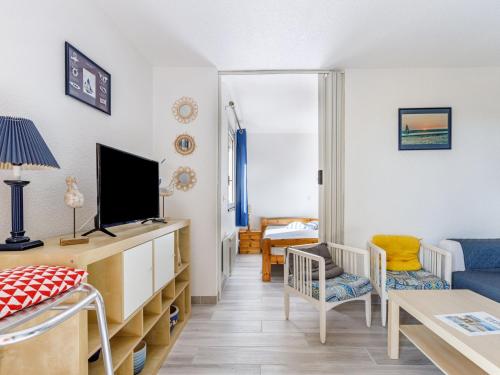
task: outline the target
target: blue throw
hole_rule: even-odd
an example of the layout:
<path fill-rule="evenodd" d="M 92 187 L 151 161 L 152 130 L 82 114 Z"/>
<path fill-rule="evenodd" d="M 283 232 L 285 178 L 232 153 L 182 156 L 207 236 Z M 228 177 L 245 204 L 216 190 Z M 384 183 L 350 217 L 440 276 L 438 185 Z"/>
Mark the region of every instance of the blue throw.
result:
<path fill-rule="evenodd" d="M 466 270 L 500 269 L 500 239 L 451 239 L 460 243 L 462 247 L 465 265 Z"/>

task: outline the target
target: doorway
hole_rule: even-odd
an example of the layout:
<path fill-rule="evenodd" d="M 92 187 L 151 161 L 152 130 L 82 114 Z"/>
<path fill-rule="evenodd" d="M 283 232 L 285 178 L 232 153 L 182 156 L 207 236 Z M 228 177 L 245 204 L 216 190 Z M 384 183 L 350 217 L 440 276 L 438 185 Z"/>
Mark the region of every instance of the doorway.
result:
<path fill-rule="evenodd" d="M 338 149 L 339 137 L 343 137 L 343 112 L 339 113 L 343 103 L 337 101 L 343 98 L 343 74 L 330 71 L 253 71 L 249 72 L 219 72 L 219 145 L 218 232 L 220 247 L 218 256 L 219 268 L 219 295 L 227 278 L 231 275 L 232 268 L 238 252 L 238 233 L 240 228 L 235 226 L 234 164 L 235 134 L 242 128 L 246 129 L 248 140 L 248 191 L 249 229 L 253 232 L 259 232 L 261 219 L 267 217 L 319 218 L 318 237 L 322 240 L 341 239 L 342 221 L 338 219 L 343 190 L 336 164 L 340 161 L 338 156 L 342 156 L 343 149 Z M 259 251 L 259 240 L 251 242 Z"/>

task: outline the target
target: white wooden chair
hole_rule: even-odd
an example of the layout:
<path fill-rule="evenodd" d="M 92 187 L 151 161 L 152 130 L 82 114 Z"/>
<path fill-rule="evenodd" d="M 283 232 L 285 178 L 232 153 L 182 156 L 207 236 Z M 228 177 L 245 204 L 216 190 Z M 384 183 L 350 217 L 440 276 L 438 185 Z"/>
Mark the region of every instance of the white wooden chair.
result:
<path fill-rule="evenodd" d="M 369 254 L 367 250 L 350 247 L 332 243 L 328 243 L 329 250 L 335 264 L 344 268 L 344 274 L 336 278 L 325 280 L 325 259 L 320 256 L 307 253 L 301 250 L 312 245 L 296 246 L 288 248 L 285 262 L 284 291 L 285 318 L 289 320 L 290 302 L 290 294 L 296 295 L 303 298 L 319 310 L 320 318 L 320 343 L 326 343 L 326 312 L 343 303 L 358 300 L 365 300 L 366 326 L 371 327 L 371 295 Z M 319 262 L 319 280 L 312 281 L 312 261 Z M 293 259 L 293 270 L 290 275 L 290 259 Z"/>
<path fill-rule="evenodd" d="M 387 270 L 387 262 L 386 251 L 371 242 L 368 242 L 368 248 L 370 252 L 371 276 L 371 282 L 381 301 L 381 317 L 382 325 L 386 327 L 387 313 L 388 289 L 446 289 L 451 287 L 451 263 L 452 261 L 450 253 L 435 246 L 420 241 L 419 259 L 422 266 L 423 271 L 409 272 L 412 274 L 417 274 L 418 279 L 411 279 L 414 281 L 413 285 L 404 286 L 404 278 L 406 273 L 402 274 L 401 280 L 395 280 L 394 276 L 400 272 L 391 272 Z M 414 285 L 418 283 L 421 285 Z"/>

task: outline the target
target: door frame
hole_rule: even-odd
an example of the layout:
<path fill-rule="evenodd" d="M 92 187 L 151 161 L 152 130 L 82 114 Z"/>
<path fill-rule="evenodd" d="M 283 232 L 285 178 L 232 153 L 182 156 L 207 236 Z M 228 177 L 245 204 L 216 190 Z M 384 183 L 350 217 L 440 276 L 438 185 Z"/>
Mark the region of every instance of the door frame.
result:
<path fill-rule="evenodd" d="M 218 145 L 217 152 L 217 217 L 216 221 L 217 255 L 217 278 L 218 298 L 220 298 L 226 278 L 222 271 L 222 247 L 221 218 L 221 174 L 222 170 L 221 159 L 222 114 L 223 106 L 221 92 L 221 77 L 227 75 L 254 75 L 277 74 L 318 74 L 318 109 L 319 119 L 318 123 L 319 155 L 318 163 L 319 169 L 323 171 L 323 184 L 319 186 L 319 202 L 320 236 L 321 240 L 343 243 L 344 223 L 344 71 L 321 69 L 300 69 L 298 70 L 224 70 L 218 71 L 218 124 L 217 141 Z M 334 150 L 330 153 L 326 150 Z"/>

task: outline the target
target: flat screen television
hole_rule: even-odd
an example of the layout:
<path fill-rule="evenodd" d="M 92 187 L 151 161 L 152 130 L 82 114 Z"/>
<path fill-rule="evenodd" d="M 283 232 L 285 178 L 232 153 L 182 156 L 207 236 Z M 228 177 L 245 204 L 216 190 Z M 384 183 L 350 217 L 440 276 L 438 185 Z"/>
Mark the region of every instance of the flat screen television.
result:
<path fill-rule="evenodd" d="M 112 234 L 104 228 L 122 224 L 159 217 L 159 163 L 142 157 L 101 144 L 97 144 L 97 214 L 95 220 L 95 230 L 100 230 L 112 236 Z"/>

